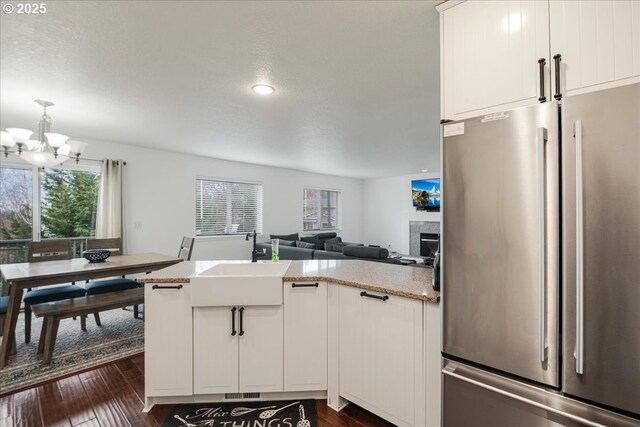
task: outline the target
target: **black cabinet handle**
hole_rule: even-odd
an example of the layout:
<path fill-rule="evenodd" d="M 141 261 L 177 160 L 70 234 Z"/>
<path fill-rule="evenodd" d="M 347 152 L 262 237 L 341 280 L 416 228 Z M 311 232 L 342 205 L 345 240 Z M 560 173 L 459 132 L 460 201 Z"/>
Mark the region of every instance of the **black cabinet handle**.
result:
<path fill-rule="evenodd" d="M 539 67 L 540 89 L 540 96 L 538 99 L 540 103 L 542 103 L 546 102 L 545 90 L 544 79 L 544 74 L 545 70 L 546 60 L 545 58 L 540 58 L 538 61 Z"/>
<path fill-rule="evenodd" d="M 235 336 L 237 332 L 236 333 L 235 322 L 235 317 L 236 307 L 234 307 L 231 309 L 232 319 L 232 331 L 231 336 Z"/>
<path fill-rule="evenodd" d="M 183 285 L 179 284 L 181 285 L 162 286 L 160 285 L 153 285 L 152 288 L 153 290 L 160 289 L 176 289 L 178 290 L 183 288 Z"/>
<path fill-rule="evenodd" d="M 244 335 L 243 324 L 243 317 L 244 307 L 241 307 L 237 310 L 239 310 L 239 328 L 240 330 L 238 334 L 239 336 L 243 336 Z"/>
<path fill-rule="evenodd" d="M 301 287 L 299 288 L 306 287 L 316 287 L 316 289 L 319 285 L 318 281 L 314 283 L 302 284 L 293 283 L 292 286 L 292 288 Z"/>
<path fill-rule="evenodd" d="M 560 85 L 560 71 L 561 55 L 557 54 L 552 57 L 554 58 L 555 64 L 555 87 L 556 91 L 555 92 L 554 99 L 559 100 L 562 98 L 561 90 Z"/>
<path fill-rule="evenodd" d="M 379 299 L 383 301 L 387 301 L 389 298 L 389 296 L 387 295 L 381 296 L 367 293 L 367 292 L 364 291 L 360 293 L 361 298 L 362 297 L 367 297 L 377 299 Z"/>

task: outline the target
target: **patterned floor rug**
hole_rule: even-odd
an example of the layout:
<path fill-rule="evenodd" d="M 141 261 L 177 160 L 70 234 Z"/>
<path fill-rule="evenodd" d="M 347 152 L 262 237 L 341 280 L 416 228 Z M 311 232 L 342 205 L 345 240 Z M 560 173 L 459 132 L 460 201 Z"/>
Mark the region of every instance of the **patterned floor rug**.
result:
<path fill-rule="evenodd" d="M 317 427 L 316 408 L 316 400 L 298 400 L 296 401 L 258 401 L 200 404 L 176 405 L 159 427 L 293 427 Z"/>
<path fill-rule="evenodd" d="M 44 382 L 137 354 L 144 351 L 144 321 L 133 318 L 132 307 L 126 310 L 118 309 L 100 313 L 102 326 L 97 326 L 92 316 L 87 317 L 87 331 L 81 331 L 79 319 L 63 319 L 60 324 L 52 361 L 50 365 L 43 364 L 41 355 L 36 354 L 41 329 L 42 319 L 32 318 L 32 338 L 29 344 L 24 342 L 24 314 L 20 313 L 16 331 L 17 343 L 17 354 L 10 357 L 8 366 L 0 370 L 0 395 L 6 393 Z"/>

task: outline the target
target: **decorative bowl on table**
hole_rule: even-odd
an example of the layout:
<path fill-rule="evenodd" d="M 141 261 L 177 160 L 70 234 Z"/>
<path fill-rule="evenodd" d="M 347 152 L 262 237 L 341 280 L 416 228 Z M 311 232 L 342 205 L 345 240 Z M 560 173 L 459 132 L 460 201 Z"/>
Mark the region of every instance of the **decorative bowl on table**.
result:
<path fill-rule="evenodd" d="M 87 250 L 82 252 L 82 256 L 86 259 L 91 263 L 98 263 L 103 262 L 111 256 L 111 251 L 107 250 L 99 249 L 93 250 Z"/>

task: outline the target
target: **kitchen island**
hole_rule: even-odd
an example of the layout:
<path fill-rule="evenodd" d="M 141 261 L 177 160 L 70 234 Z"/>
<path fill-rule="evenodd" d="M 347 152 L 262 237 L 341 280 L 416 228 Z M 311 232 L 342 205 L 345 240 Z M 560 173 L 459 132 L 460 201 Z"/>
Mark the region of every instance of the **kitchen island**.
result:
<path fill-rule="evenodd" d="M 145 335 L 146 411 L 155 404 L 251 400 L 326 398 L 333 409 L 340 410 L 350 401 L 398 425 L 428 426 L 440 424 L 440 395 L 439 294 L 431 289 L 431 269 L 349 260 L 307 260 L 303 261 L 282 261 L 277 291 L 261 296 L 261 286 L 245 295 L 237 290 L 261 279 L 258 274 L 248 273 L 239 278 L 233 271 L 264 270 L 270 262 L 251 264 L 244 261 L 188 261 L 150 274 L 140 279 L 145 285 Z"/>

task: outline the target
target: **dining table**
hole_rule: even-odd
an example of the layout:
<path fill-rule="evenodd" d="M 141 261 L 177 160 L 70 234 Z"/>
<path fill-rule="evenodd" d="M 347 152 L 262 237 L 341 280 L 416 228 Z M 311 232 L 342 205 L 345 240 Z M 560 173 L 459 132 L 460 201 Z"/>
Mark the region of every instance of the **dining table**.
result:
<path fill-rule="evenodd" d="M 183 261 L 179 258 L 156 253 L 137 253 L 111 256 L 102 262 L 90 262 L 83 258 L 75 258 L 63 260 L 6 264 L 0 265 L 0 275 L 3 285 L 3 295 L 10 295 L 3 330 L 2 345 L 0 349 L 0 368 L 5 367 L 8 363 L 12 343 L 15 337 L 15 330 L 23 296 L 24 290 L 50 285 L 87 281 L 109 277 L 143 273 L 147 273 L 165 268 Z"/>

